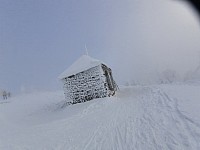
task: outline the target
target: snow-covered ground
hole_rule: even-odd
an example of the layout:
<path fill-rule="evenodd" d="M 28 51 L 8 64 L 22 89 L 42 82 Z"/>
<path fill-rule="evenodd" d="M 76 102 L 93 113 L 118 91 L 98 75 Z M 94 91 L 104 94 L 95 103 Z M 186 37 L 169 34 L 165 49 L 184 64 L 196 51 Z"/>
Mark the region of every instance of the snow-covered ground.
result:
<path fill-rule="evenodd" d="M 145 86 L 125 87 L 120 90 L 115 97 L 106 98 L 93 100 L 88 102 L 71 106 L 65 106 L 64 96 L 62 91 L 54 92 L 47 92 L 27 94 L 11 98 L 7 101 L 0 100 L 0 150 L 134 150 L 132 149 L 141 150 L 199 150 L 200 148 L 200 92 L 200 85 L 196 84 L 173 84 L 169 85 L 161 85 Z"/>

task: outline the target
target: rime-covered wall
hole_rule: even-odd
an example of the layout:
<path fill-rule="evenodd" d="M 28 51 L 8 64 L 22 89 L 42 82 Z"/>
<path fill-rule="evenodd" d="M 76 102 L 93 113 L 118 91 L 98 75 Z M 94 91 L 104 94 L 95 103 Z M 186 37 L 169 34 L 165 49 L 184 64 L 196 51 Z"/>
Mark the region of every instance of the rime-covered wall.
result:
<path fill-rule="evenodd" d="M 63 79 L 64 85 L 64 89 L 66 100 L 69 102 L 78 103 L 90 100 L 95 98 L 99 98 L 108 96 L 108 89 L 105 76 L 103 75 L 103 71 L 100 65 L 79 73 L 73 76 L 69 77 Z"/>

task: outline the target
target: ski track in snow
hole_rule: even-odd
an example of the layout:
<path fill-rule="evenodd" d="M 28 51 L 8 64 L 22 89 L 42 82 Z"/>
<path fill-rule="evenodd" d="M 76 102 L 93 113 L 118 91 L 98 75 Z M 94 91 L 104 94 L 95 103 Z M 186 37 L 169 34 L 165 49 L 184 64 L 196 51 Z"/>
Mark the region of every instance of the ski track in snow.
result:
<path fill-rule="evenodd" d="M 169 98 L 166 93 L 163 92 L 158 89 L 149 89 L 147 88 L 143 94 L 144 95 L 139 95 L 132 103 L 133 97 L 137 95 L 130 93 L 128 97 L 124 99 L 123 97 L 119 98 L 120 102 L 115 108 L 117 108 L 109 118 L 112 119 L 99 127 L 85 144 L 85 149 L 113 149 L 117 150 L 130 149 L 163 149 L 200 149 L 199 145 L 200 141 L 200 135 L 199 137 L 200 130 L 200 126 L 184 115 L 180 112 L 178 108 L 177 101 Z"/>
<path fill-rule="evenodd" d="M 5 139 L 0 136 L 0 149 L 5 150 L 62 150 L 134 150 L 200 150 L 200 124 L 183 114 L 180 110 L 176 99 L 170 98 L 164 91 L 159 88 L 153 87 L 140 87 L 136 88 L 126 88 L 120 91 L 115 98 L 111 98 L 99 99 L 92 102 L 83 103 L 87 106 L 76 115 L 49 123 L 37 125 L 25 128 L 22 132 L 15 132 L 9 134 L 13 135 Z M 77 104 L 77 106 L 81 106 L 84 104 Z M 74 106 L 69 106 L 72 110 Z"/>

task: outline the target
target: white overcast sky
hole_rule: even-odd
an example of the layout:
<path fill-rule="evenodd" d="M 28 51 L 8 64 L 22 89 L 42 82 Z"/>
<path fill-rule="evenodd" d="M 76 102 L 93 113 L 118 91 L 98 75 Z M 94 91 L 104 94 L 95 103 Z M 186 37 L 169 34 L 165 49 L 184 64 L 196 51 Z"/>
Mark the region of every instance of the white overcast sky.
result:
<path fill-rule="evenodd" d="M 58 81 L 57 76 L 68 67 L 85 52 L 84 47 L 87 44 L 90 56 L 97 58 L 105 62 L 113 69 L 113 73 L 118 83 L 122 83 L 131 80 L 138 80 L 142 81 L 149 80 L 156 78 L 156 74 L 166 69 L 173 69 L 182 75 L 189 70 L 193 69 L 198 65 L 200 54 L 200 31 L 199 22 L 195 15 L 186 5 L 179 1 L 169 0 L 88 0 L 81 1 L 74 0 L 0 0 L 0 87 L 15 93 L 20 91 L 21 87 L 29 89 L 45 89 L 54 90 L 62 88 L 62 84 Z"/>

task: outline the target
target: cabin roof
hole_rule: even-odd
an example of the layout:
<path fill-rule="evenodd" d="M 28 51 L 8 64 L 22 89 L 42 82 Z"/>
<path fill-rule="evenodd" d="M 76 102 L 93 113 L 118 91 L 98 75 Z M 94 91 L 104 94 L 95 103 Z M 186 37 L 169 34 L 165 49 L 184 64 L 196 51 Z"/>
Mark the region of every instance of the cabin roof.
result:
<path fill-rule="evenodd" d="M 87 55 L 82 55 L 79 59 L 72 64 L 69 68 L 62 73 L 60 74 L 58 78 L 61 79 L 65 78 L 69 76 L 74 75 L 81 72 L 89 69 L 93 67 L 95 67 L 101 64 L 104 64 L 99 60 L 95 59 Z"/>

